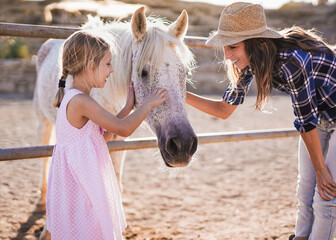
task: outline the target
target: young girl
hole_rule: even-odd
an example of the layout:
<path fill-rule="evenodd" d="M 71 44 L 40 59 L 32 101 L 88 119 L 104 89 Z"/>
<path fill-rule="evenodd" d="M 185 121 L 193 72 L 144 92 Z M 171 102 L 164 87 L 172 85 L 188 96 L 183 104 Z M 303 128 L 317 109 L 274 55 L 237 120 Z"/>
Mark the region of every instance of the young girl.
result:
<path fill-rule="evenodd" d="M 231 70 L 229 75 L 231 83 L 225 92 L 222 100 L 216 100 L 204 98 L 187 92 L 187 103 L 209 114 L 226 119 L 232 114 L 239 104 L 243 103 L 245 94 L 254 76 L 257 88 L 256 108 L 261 110 L 273 87 L 290 95 L 295 116 L 294 124 L 301 136 L 299 147 L 299 178 L 297 192 L 297 196 L 299 204 L 297 218 L 295 239 L 332 240 L 336 234 L 336 132 L 336 58 L 334 50 L 319 37 L 310 31 L 306 31 L 298 27 L 293 27 L 282 32 L 275 31 L 267 27 L 264 11 L 261 5 L 242 2 L 236 2 L 226 7 L 222 12 L 219 22 L 218 31 L 209 37 L 207 44 L 211 46 L 223 47 L 226 60 Z"/>
<path fill-rule="evenodd" d="M 109 44 L 101 38 L 84 31 L 78 31 L 68 38 L 64 44 L 62 59 L 63 74 L 59 84 L 59 88 L 54 105 L 59 107 L 56 124 L 56 133 L 57 143 L 54 149 L 49 175 L 47 195 L 47 229 L 51 234 L 51 239 L 84 240 L 103 239 L 107 240 L 112 239 L 120 240 L 126 225 L 120 194 L 106 142 L 115 134 L 127 137 L 131 135 L 144 119 L 151 109 L 168 99 L 166 89 L 156 89 L 138 109 L 128 116 L 134 106 L 134 95 L 132 83 L 130 84 L 126 104 L 116 117 L 104 109 L 89 96 L 91 88 L 103 88 L 107 77 L 113 72 L 111 64 L 111 50 Z M 64 94 L 65 80 L 68 74 L 73 75 L 73 86 Z"/>

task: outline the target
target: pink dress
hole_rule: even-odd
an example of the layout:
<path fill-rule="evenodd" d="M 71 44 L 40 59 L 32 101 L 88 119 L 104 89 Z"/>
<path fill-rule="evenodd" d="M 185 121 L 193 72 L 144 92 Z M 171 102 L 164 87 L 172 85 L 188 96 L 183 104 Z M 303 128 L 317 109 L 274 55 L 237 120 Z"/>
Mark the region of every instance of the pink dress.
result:
<path fill-rule="evenodd" d="M 82 94 L 82 92 L 76 89 L 71 89 L 66 92 L 58 111 L 56 125 L 56 135 L 57 143 L 54 149 L 49 174 L 46 208 L 47 214 L 47 229 L 51 234 L 52 240 L 103 240 L 118 240 L 122 239 L 122 233 L 126 227 L 126 222 L 123 210 L 121 198 L 112 162 L 109 155 L 108 149 L 103 137 L 101 128 L 96 124 L 90 120 L 80 129 L 73 127 L 68 121 L 66 115 L 66 108 L 69 101 L 77 94 Z"/>

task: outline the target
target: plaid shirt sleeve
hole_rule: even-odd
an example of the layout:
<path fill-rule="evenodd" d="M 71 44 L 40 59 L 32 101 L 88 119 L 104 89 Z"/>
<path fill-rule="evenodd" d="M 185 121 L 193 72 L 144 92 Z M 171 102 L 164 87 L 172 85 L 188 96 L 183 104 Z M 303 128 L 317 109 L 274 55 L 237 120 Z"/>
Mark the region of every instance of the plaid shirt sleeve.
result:
<path fill-rule="evenodd" d="M 242 86 L 238 84 L 237 87 L 233 86 L 233 85 L 231 82 L 223 95 L 223 100 L 228 103 L 232 105 L 238 105 L 243 103 L 244 102 L 244 98 L 251 84 L 253 77 L 253 76 L 249 71 L 245 76 L 242 81 L 243 82 L 243 86 Z"/>
<path fill-rule="evenodd" d="M 286 79 L 289 85 L 290 92 L 292 103 L 292 105 L 296 118 L 294 122 L 294 125 L 299 132 L 307 132 L 315 128 L 318 121 L 318 112 L 315 81 L 314 82 L 313 66 L 312 57 L 311 53 L 297 50 L 297 51 L 292 52 L 290 58 L 291 62 L 286 62 L 280 67 L 283 73 L 284 78 Z M 292 64 L 293 60 L 296 64 Z"/>

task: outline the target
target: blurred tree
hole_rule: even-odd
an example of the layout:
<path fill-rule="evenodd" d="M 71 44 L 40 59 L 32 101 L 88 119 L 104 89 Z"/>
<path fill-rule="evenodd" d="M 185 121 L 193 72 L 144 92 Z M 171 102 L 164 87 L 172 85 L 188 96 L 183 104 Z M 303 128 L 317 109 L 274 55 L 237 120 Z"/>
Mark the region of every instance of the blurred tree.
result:
<path fill-rule="evenodd" d="M 5 59 L 17 58 L 30 59 L 30 54 L 27 46 L 23 41 L 22 39 L 18 38 L 6 38 L 6 40 L 2 42 L 0 42 L 0 58 L 7 58 Z"/>

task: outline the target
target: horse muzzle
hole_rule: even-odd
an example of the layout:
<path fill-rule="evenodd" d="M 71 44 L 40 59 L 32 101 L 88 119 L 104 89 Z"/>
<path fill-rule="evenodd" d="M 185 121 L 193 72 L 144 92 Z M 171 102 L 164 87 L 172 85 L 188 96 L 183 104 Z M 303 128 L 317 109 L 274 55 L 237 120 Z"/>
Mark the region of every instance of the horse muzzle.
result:
<path fill-rule="evenodd" d="M 166 166 L 171 167 L 184 167 L 188 166 L 191 160 L 193 155 L 197 151 L 198 140 L 196 135 L 191 127 L 189 123 L 176 123 L 174 124 L 166 124 L 166 126 L 162 126 L 159 132 L 158 137 L 158 144 L 161 154 Z"/>

